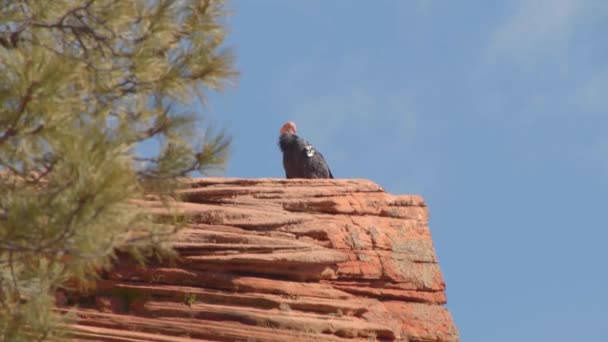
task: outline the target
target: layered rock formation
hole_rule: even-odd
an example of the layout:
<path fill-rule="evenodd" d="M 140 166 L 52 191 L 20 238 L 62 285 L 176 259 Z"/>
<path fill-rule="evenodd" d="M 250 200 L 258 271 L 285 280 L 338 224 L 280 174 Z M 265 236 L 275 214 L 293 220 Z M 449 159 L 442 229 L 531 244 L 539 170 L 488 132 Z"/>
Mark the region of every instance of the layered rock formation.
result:
<path fill-rule="evenodd" d="M 197 340 L 230 341 L 458 341 L 458 334 L 445 304 L 445 284 L 436 259 L 428 226 L 428 210 L 421 196 L 395 196 L 385 193 L 380 186 L 365 180 L 294 180 L 205 178 L 191 180 L 189 189 L 183 192 L 183 202 L 175 203 L 175 214 L 189 217 L 191 223 L 181 230 L 175 245 L 182 258 L 172 264 L 157 264 L 142 268 L 124 259 L 101 281 L 91 306 L 79 309 L 79 323 L 75 328 L 77 339 L 104 341 L 188 341 Z M 165 212 L 161 204 L 152 200 L 142 204 L 161 215 Z"/>

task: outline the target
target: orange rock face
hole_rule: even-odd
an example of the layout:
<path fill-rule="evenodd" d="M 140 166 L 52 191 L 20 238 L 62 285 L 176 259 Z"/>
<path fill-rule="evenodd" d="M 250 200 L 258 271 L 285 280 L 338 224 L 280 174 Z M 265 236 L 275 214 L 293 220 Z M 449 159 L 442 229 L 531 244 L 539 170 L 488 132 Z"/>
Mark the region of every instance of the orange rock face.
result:
<path fill-rule="evenodd" d="M 180 231 L 175 246 L 182 258 L 171 264 L 157 264 L 142 268 L 124 259 L 100 283 L 92 305 L 78 310 L 80 321 L 75 328 L 77 340 L 114 341 L 185 341 L 200 340 L 225 341 L 459 341 L 458 333 L 446 308 L 445 285 L 435 254 L 428 226 L 428 210 L 422 197 L 408 195 L 396 196 L 385 193 L 381 187 L 367 180 L 301 180 L 204 178 L 191 180 L 189 189 L 183 191 L 183 201 L 176 203 L 176 214 L 190 217 L 192 223 Z M 165 213 L 161 204 L 151 200 L 142 204 L 161 215 Z"/>

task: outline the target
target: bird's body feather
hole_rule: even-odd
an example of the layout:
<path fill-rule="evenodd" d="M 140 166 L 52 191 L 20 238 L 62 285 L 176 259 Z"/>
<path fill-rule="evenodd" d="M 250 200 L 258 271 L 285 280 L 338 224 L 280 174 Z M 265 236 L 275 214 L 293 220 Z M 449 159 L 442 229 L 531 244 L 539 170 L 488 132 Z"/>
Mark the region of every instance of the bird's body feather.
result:
<path fill-rule="evenodd" d="M 285 133 L 280 136 L 279 141 L 279 145 L 283 153 L 283 164 L 287 178 L 334 178 L 322 154 L 304 139 L 295 134 Z"/>

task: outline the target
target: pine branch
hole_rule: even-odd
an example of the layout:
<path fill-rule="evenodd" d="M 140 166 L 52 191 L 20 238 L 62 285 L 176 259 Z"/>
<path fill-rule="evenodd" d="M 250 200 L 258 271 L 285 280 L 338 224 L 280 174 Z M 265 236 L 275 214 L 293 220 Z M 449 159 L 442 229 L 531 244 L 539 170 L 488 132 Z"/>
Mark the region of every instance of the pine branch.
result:
<path fill-rule="evenodd" d="M 221 1 L 202 0 L 160 1 L 136 0 L 96 0 L 55 2 L 23 1 L 4 2 L 0 2 L 0 80 L 0 191 L 0 270 L 0 317 L 9 317 L 10 325 L 0 325 L 0 336 L 28 341 L 42 339 L 59 340 L 52 325 L 60 318 L 53 315 L 52 303 L 32 299 L 47 298 L 70 277 L 84 283 L 91 281 L 100 264 L 106 265 L 117 250 L 129 250 L 136 259 L 150 248 L 165 253 L 169 252 L 165 244 L 180 225 L 176 223 L 155 224 L 157 219 L 133 204 L 153 188 L 169 210 L 169 201 L 163 200 L 176 192 L 179 178 L 195 171 L 205 173 L 226 163 L 230 140 L 223 134 L 200 133 L 195 123 L 203 113 L 173 110 L 189 108 L 197 95 L 202 99 L 208 90 L 221 90 L 235 74 L 232 55 L 221 48 L 226 34 L 221 20 L 226 15 Z M 158 138 L 163 147 L 144 156 L 135 155 L 139 145 Z M 29 299 L 11 296 L 7 289 L 17 289 L 27 295 Z M 43 322 L 32 316 L 30 311 L 44 316 Z M 28 311 L 19 317 L 10 315 Z"/>
<path fill-rule="evenodd" d="M 22 98 L 16 111 L 15 117 L 9 125 L 9 126 L 0 137 L 0 145 L 2 145 L 5 141 L 14 136 L 17 135 L 18 131 L 16 127 L 22 117 L 29 102 L 30 102 L 34 87 L 37 85 L 37 82 L 32 82 L 28 87 L 25 94 Z"/>

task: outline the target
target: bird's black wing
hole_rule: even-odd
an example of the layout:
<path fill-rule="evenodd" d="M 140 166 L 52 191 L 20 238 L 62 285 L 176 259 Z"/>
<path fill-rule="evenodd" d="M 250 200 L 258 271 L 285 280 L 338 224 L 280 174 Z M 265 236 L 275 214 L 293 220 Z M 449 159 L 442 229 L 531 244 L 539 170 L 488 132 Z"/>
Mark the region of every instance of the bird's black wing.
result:
<path fill-rule="evenodd" d="M 317 161 L 324 170 L 323 171 L 327 170 L 327 177 L 332 179 L 334 178 L 328 165 L 325 159 L 322 154 L 322 153 L 315 149 L 315 154 L 318 159 L 318 161 Z"/>
<path fill-rule="evenodd" d="M 280 136 L 279 145 L 283 153 L 283 164 L 286 174 L 286 178 L 334 178 L 322 154 L 317 150 L 306 140 L 293 134 L 284 134 Z"/>

